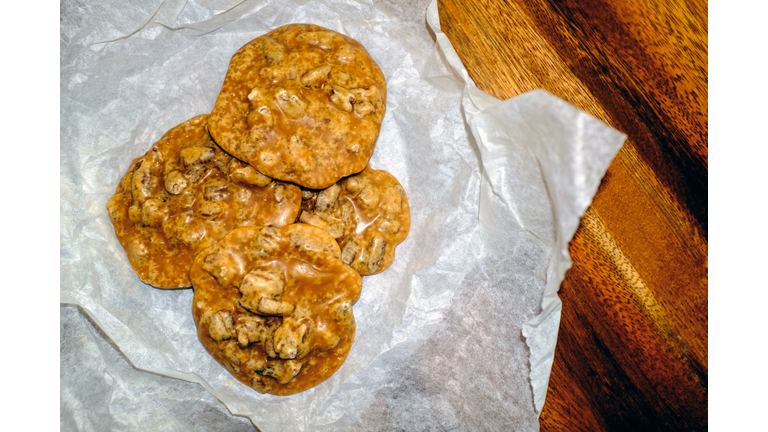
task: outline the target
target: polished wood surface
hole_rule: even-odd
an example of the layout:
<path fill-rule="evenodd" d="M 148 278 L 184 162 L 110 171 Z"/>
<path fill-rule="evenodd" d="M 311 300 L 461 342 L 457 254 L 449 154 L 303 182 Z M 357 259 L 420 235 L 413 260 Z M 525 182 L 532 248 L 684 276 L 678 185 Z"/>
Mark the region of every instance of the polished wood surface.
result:
<path fill-rule="evenodd" d="M 629 135 L 607 173 L 570 246 L 573 267 L 567 273 L 560 290 L 563 312 L 549 390 L 540 421 L 542 431 L 609 431 L 707 430 L 708 322 L 708 196 L 708 3 L 701 0 L 660 2 L 645 0 L 438 0 L 441 28 L 448 36 L 478 87 L 502 100 L 536 88 L 544 88 Z"/>

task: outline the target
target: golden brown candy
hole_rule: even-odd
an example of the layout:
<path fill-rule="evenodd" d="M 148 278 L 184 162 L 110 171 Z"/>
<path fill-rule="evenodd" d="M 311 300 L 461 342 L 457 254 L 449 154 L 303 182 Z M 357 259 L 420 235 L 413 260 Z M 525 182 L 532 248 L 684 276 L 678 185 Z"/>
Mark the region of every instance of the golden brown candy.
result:
<path fill-rule="evenodd" d="M 318 26 L 306 24 L 291 24 L 277 29 L 246 44 L 232 57 L 228 71 L 211 116 L 210 131 L 216 142 L 225 150 L 270 177 L 295 183 L 310 189 L 326 188 L 343 177 L 363 170 L 374 149 L 386 108 L 386 82 L 381 71 L 361 44 L 351 38 Z"/>
<path fill-rule="evenodd" d="M 281 228 L 269 227 L 247 227 L 235 229 L 216 244 L 201 252 L 195 260 L 190 273 L 194 287 L 193 313 L 201 343 L 210 354 L 239 380 L 259 391 L 279 395 L 289 395 L 311 388 L 331 376 L 345 360 L 354 338 L 355 326 L 352 305 L 359 297 L 362 286 L 361 276 L 341 261 L 339 245 L 324 230 L 304 224 L 293 224 Z"/>
<path fill-rule="evenodd" d="M 107 203 L 107 209 L 118 239 L 125 249 L 132 267 L 144 282 L 160 288 L 177 288 L 190 286 L 189 269 L 197 252 L 215 243 L 231 230 L 240 226 L 272 224 L 279 227 L 295 221 L 300 205 L 300 189 L 294 185 L 275 182 L 224 152 L 212 140 L 206 129 L 208 115 L 201 115 L 172 128 L 143 156 L 134 160 L 119 185 L 115 194 Z"/>
<path fill-rule="evenodd" d="M 397 180 L 390 174 L 382 170 L 375 170 L 368 166 L 363 172 L 344 179 L 328 188 L 318 191 L 302 190 L 302 210 L 299 217 L 300 222 L 322 228 L 337 240 L 342 250 L 341 255 L 342 260 L 364 276 L 378 273 L 389 267 L 394 259 L 396 246 L 407 237 L 410 227 L 410 214 L 408 201 L 405 192 Z"/>

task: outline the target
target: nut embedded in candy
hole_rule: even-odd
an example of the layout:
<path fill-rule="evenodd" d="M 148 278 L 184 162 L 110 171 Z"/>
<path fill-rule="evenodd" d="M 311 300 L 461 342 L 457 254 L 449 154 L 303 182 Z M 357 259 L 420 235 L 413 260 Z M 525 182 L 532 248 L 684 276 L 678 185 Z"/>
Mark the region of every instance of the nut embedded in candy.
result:
<path fill-rule="evenodd" d="M 344 362 L 356 333 L 352 307 L 362 288 L 361 276 L 381 272 L 392 263 L 395 248 L 407 235 L 410 224 L 409 206 L 401 185 L 389 174 L 367 168 L 386 109 L 386 82 L 380 69 L 358 41 L 315 25 L 295 24 L 284 26 L 246 44 L 234 55 L 212 114 L 198 116 L 168 131 L 145 155 L 133 161 L 107 206 L 111 221 L 134 270 L 143 281 L 160 288 L 195 287 L 193 312 L 199 339 L 208 352 L 242 382 L 261 392 L 284 396 L 308 389 L 330 377 Z"/>
<path fill-rule="evenodd" d="M 194 287 L 193 313 L 198 329 L 198 337 L 207 351 L 239 380 L 259 391 L 279 395 L 288 395 L 308 389 L 325 380 L 341 366 L 354 340 L 355 326 L 352 305 L 359 297 L 362 286 L 361 276 L 340 260 L 341 252 L 336 241 L 321 229 L 305 224 L 294 224 L 281 227 L 243 227 L 233 230 L 216 244 L 201 252 L 195 260 L 190 273 Z"/>
<path fill-rule="evenodd" d="M 341 248 L 341 259 L 364 276 L 379 273 L 391 265 L 395 255 L 395 247 L 407 237 L 410 226 L 410 212 L 406 195 L 399 183 L 391 174 L 381 170 L 374 170 L 369 166 L 361 173 L 346 178 L 328 188 L 317 192 L 302 190 L 302 203 L 299 221 L 323 229 L 337 240 Z"/>
<path fill-rule="evenodd" d="M 215 243 L 231 230 L 239 226 L 268 224 L 282 226 L 294 221 L 300 208 L 300 190 L 297 186 L 273 181 L 249 166 L 229 156 L 212 141 L 206 127 L 209 116 L 201 115 L 172 128 L 143 156 L 134 161 L 118 186 L 115 195 L 107 202 L 107 209 L 118 239 L 126 250 L 130 263 L 142 281 L 160 288 L 177 288 L 190 286 L 189 269 L 197 252 Z"/>
<path fill-rule="evenodd" d="M 327 188 L 343 177 L 363 171 L 374 149 L 386 109 L 386 83 L 383 73 L 360 43 L 344 35 L 311 24 L 291 24 L 276 29 L 247 43 L 233 55 L 220 93 L 211 114 L 210 131 L 214 139 L 223 149 L 271 178 L 292 182 L 310 189 Z"/>

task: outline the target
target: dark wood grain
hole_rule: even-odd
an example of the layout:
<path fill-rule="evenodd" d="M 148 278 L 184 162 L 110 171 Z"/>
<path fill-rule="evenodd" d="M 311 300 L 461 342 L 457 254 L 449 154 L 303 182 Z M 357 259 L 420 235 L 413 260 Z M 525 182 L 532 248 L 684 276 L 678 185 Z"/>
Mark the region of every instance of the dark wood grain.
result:
<path fill-rule="evenodd" d="M 544 88 L 628 134 L 628 139 L 607 173 L 569 248 L 574 263 L 560 289 L 563 313 L 550 385 L 541 419 L 542 430 L 596 431 L 603 430 L 707 430 L 708 320 L 707 291 L 708 165 L 707 2 L 703 1 L 652 2 L 641 0 L 540 0 L 474 1 L 442 0 L 438 2 L 442 26 L 478 87 L 502 100 L 536 88 Z"/>

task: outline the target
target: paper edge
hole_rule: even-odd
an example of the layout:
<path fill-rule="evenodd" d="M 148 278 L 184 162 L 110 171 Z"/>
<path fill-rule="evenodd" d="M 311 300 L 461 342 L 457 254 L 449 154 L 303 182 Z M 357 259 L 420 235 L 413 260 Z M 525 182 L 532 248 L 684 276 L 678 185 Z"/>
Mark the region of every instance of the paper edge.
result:
<path fill-rule="evenodd" d="M 542 312 L 523 325 L 522 335 L 529 350 L 529 361 L 530 369 L 528 378 L 533 398 L 535 411 L 539 417 L 544 403 L 553 361 L 557 337 L 552 342 L 541 345 L 532 343 L 538 340 L 538 334 L 543 331 L 553 331 L 556 336 L 559 329 L 560 315 L 562 304 L 555 291 L 554 297 L 544 289 L 542 304 Z M 440 27 L 437 0 L 432 0 L 427 12 L 427 22 L 434 33 L 437 41 L 436 48 L 442 50 L 457 78 L 464 82 L 464 94 L 462 98 L 462 106 L 467 122 L 471 125 L 475 116 L 485 110 L 501 103 L 501 101 L 478 89 L 469 75 L 454 48 Z M 534 374 L 543 373 L 546 378 L 536 381 L 543 382 L 544 386 L 540 384 L 534 385 Z M 471 128 L 474 136 L 475 129 Z"/>
<path fill-rule="evenodd" d="M 562 310 L 562 302 L 557 294 L 566 272 L 570 268 L 572 263 L 567 250 L 568 244 L 575 233 L 576 226 L 571 233 L 558 232 L 547 273 L 547 283 L 542 293 L 541 312 L 523 325 L 521 332 L 529 351 L 530 372 L 528 377 L 536 413 L 539 417 L 545 401 L 554 358 Z M 437 0 L 432 0 L 427 12 L 426 21 L 436 37 L 436 49 L 441 50 L 458 80 L 464 83 L 462 106 L 466 121 L 470 125 L 474 139 L 479 139 L 473 121 L 475 116 L 500 104 L 502 101 L 478 89 L 468 73 L 456 51 L 445 34 L 441 31 L 437 4 Z M 583 115 L 594 117 L 561 99 L 543 90 L 539 89 L 524 93 L 516 97 L 529 96 L 533 93 L 544 93 L 559 103 L 568 105 Z M 618 144 L 605 165 L 606 169 L 620 149 L 627 135 L 616 131 L 616 140 Z M 580 212 L 579 221 L 591 203 L 600 182 L 598 181 L 589 191 L 592 198 Z M 563 248 L 558 244 L 567 237 Z M 560 232 L 560 228 L 556 223 L 556 229 Z M 555 337 L 543 337 L 548 334 Z"/>
<path fill-rule="evenodd" d="M 592 165 L 599 167 L 602 174 L 590 184 L 585 185 L 584 191 L 590 200 L 581 203 L 576 210 L 579 217 L 575 220 L 565 220 L 565 225 L 555 216 L 556 239 L 553 248 L 553 254 L 547 270 L 547 280 L 542 296 L 541 313 L 523 325 L 523 335 L 530 352 L 531 386 L 534 398 L 534 407 L 539 415 L 544 405 L 555 352 L 560 319 L 562 310 L 562 302 L 557 294 L 567 271 L 573 265 L 568 250 L 568 246 L 576 232 L 585 213 L 593 201 L 602 179 L 611 163 L 627 139 L 627 135 L 616 130 L 601 120 L 543 89 L 536 89 L 517 96 L 512 99 L 527 107 L 534 107 L 543 102 L 546 108 L 557 105 L 559 110 L 567 110 L 579 119 L 577 123 L 583 126 L 585 118 L 593 128 L 598 129 L 606 142 L 605 153 L 594 159 Z M 546 173 L 542 173 L 550 196 L 550 202 L 554 201 Z M 553 340 L 543 344 L 541 338 L 550 334 L 556 335 Z M 538 162 L 542 163 L 536 148 L 531 150 Z M 525 99 L 538 98 L 534 104 L 524 104 Z"/>

